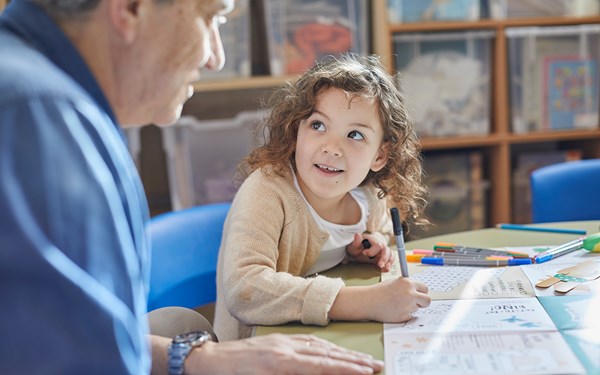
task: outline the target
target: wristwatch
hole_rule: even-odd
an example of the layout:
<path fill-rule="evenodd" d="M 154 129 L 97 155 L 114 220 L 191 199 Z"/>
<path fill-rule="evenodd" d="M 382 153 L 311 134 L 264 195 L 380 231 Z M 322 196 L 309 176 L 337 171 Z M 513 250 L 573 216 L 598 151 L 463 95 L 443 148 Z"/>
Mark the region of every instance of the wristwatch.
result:
<path fill-rule="evenodd" d="M 184 362 L 191 350 L 201 346 L 208 341 L 212 341 L 212 335 L 207 331 L 194 331 L 178 335 L 174 338 L 168 348 L 168 371 L 169 375 L 184 375 Z"/>

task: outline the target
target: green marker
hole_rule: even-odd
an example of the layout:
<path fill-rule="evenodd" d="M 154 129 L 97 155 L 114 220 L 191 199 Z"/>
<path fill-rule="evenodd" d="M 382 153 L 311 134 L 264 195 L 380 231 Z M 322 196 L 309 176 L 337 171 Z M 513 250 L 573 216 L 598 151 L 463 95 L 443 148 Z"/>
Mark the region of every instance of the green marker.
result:
<path fill-rule="evenodd" d="M 600 253 L 600 231 L 599 233 L 593 234 L 586 237 L 583 241 L 583 248 L 591 252 L 596 252 Z"/>

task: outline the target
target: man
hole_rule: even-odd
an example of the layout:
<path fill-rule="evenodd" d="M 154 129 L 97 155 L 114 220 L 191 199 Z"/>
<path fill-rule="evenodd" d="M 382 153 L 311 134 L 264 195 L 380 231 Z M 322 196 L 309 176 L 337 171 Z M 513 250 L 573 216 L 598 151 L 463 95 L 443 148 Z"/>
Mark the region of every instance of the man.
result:
<path fill-rule="evenodd" d="M 137 173 L 125 146 L 119 126 L 150 123 L 171 124 L 180 116 L 182 105 L 192 94 L 192 82 L 200 78 L 200 68 L 221 69 L 224 59 L 218 28 L 219 20 L 230 10 L 232 0 L 13 0 L 0 18 L 0 302 L 0 373 L 123 374 L 166 373 L 169 360 L 169 373 L 206 374 L 229 374 L 243 369 L 246 373 L 368 374 L 381 369 L 383 363 L 310 336 L 288 336 L 276 335 L 225 343 L 208 342 L 184 354 L 176 370 L 168 355 L 171 338 L 148 335 L 145 313 L 148 271 L 148 250 L 144 231 L 147 221 L 147 203 Z"/>

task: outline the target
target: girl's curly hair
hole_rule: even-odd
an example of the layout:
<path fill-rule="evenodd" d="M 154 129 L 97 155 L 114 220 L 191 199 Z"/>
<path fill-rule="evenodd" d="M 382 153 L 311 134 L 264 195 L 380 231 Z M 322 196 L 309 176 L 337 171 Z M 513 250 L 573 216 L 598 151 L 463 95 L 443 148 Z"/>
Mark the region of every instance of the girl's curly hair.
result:
<path fill-rule="evenodd" d="M 422 171 L 420 143 L 408 118 L 403 98 L 394 81 L 393 77 L 386 73 L 377 56 L 360 56 L 353 54 L 346 54 L 318 64 L 306 72 L 294 83 L 288 83 L 270 96 L 268 103 L 269 112 L 265 120 L 266 144 L 253 150 L 240 164 L 239 169 L 243 178 L 247 177 L 252 171 L 267 166 L 276 174 L 283 175 L 285 170 L 294 165 L 295 148 L 299 124 L 313 113 L 318 95 L 329 88 L 338 88 L 349 94 L 376 98 L 380 120 L 384 130 L 384 142 L 390 142 L 389 158 L 384 168 L 377 172 L 370 171 L 361 186 L 371 184 L 379 189 L 378 194 L 379 199 L 387 198 L 390 203 L 399 207 L 407 224 L 425 225 L 427 221 L 423 216 L 427 192 L 422 183 Z"/>

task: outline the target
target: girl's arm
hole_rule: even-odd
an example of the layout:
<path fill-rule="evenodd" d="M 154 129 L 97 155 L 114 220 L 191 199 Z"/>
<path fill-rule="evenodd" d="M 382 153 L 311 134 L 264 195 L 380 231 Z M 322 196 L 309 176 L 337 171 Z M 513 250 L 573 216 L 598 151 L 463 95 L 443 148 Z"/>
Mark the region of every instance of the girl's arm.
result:
<path fill-rule="evenodd" d="M 431 299 L 427 294 L 428 290 L 427 286 L 423 283 L 405 278 L 398 278 L 369 286 L 351 287 L 342 287 L 329 312 L 329 318 L 333 320 L 371 320 L 392 323 L 407 321 L 412 318 L 412 313 L 420 308 L 429 306 Z M 359 261 L 377 264 L 384 271 L 390 270 L 394 255 L 387 246 L 393 240 L 393 232 L 391 218 L 386 200 L 377 199 L 375 188 L 367 188 L 366 193 L 369 200 L 370 214 L 367 224 L 368 233 L 356 234 L 353 242 L 347 248 L 348 253 Z M 371 244 L 371 249 L 364 249 L 361 241 L 366 238 Z M 374 254 L 376 258 L 368 258 Z"/>
<path fill-rule="evenodd" d="M 428 289 L 426 285 L 420 282 L 406 278 L 399 277 L 395 279 L 389 280 L 370 286 L 343 287 L 338 294 L 329 312 L 329 318 L 333 320 L 346 320 L 350 321 L 369 320 L 391 323 L 397 323 L 406 321 L 412 318 L 412 314 L 420 308 L 427 307 L 431 302 L 431 298 L 427 295 Z"/>
<path fill-rule="evenodd" d="M 300 321 L 305 324 L 326 325 L 329 321 L 327 314 L 340 289 L 345 285 L 342 280 L 321 276 L 306 278 L 298 276 L 312 264 L 318 255 L 321 240 L 309 235 L 309 214 L 302 212 L 303 201 L 297 204 L 275 188 L 266 187 L 260 183 L 261 178 L 250 176 L 242 186 L 238 192 L 225 227 L 221 252 L 223 290 L 228 311 L 236 318 L 246 325 L 268 325 L 281 324 L 293 321 Z"/>

